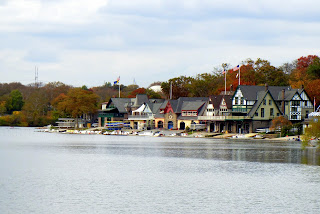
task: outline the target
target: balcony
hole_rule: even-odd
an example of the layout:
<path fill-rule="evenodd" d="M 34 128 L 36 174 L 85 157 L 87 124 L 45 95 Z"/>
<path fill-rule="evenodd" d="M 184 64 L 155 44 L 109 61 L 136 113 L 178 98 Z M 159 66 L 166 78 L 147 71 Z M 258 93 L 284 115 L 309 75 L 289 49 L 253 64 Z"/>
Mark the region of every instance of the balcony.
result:
<path fill-rule="evenodd" d="M 206 120 L 219 121 L 223 121 L 229 116 L 198 116 L 198 120 Z"/>
<path fill-rule="evenodd" d="M 154 115 L 129 115 L 128 118 L 128 120 L 154 120 Z"/>
<path fill-rule="evenodd" d="M 206 128 L 206 124 L 191 124 L 190 127 L 191 130 L 202 130 Z"/>
<path fill-rule="evenodd" d="M 248 116 L 198 116 L 198 120 L 215 121 L 220 121 L 233 120 L 237 120 L 252 119 Z"/>

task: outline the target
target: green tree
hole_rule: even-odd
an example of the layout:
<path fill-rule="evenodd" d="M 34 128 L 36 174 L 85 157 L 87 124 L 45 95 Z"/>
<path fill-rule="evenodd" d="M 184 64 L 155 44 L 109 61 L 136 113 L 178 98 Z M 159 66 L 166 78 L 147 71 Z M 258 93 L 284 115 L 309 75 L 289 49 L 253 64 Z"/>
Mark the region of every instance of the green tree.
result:
<path fill-rule="evenodd" d="M 26 116 L 27 121 L 30 126 L 39 126 L 48 125 L 46 120 L 45 119 L 46 116 L 48 111 L 48 104 L 47 106 L 48 101 L 47 97 L 45 95 L 45 91 L 40 88 L 39 88 L 33 92 L 27 99 L 23 108 L 24 115 Z"/>
<path fill-rule="evenodd" d="M 81 88 L 81 89 L 86 90 L 88 90 L 87 86 L 85 85 L 84 84 Z"/>
<path fill-rule="evenodd" d="M 78 128 L 78 119 L 81 115 L 85 114 L 94 113 L 97 109 L 98 99 L 99 99 L 98 95 L 97 95 L 91 91 L 84 90 L 80 88 L 73 88 L 68 91 L 67 95 L 58 98 L 61 99 L 56 102 L 55 101 L 56 108 L 60 111 L 65 112 L 71 116 L 76 119 L 76 128 Z"/>
<path fill-rule="evenodd" d="M 22 108 L 24 104 L 23 97 L 20 91 L 18 90 L 14 90 L 12 91 L 11 91 L 10 95 L 12 108 L 11 111 L 20 111 Z"/>
<path fill-rule="evenodd" d="M 169 97 L 170 93 L 170 86 L 172 82 L 172 99 L 176 99 L 180 97 L 186 97 L 190 95 L 190 87 L 192 83 L 193 79 L 192 77 L 180 76 L 180 77 L 169 79 L 168 82 L 163 82 L 161 85 L 163 91 L 166 96 Z"/>
<path fill-rule="evenodd" d="M 4 101 L 0 101 L 0 115 L 4 115 L 7 111 L 6 106 L 6 102 Z"/>
<path fill-rule="evenodd" d="M 314 58 L 312 64 L 309 65 L 307 69 L 307 74 L 311 77 L 309 78 L 316 79 L 320 79 L 320 59 L 319 57 L 315 57 L 317 58 Z"/>
<path fill-rule="evenodd" d="M 149 99 L 161 99 L 162 98 L 161 94 L 158 93 L 150 89 L 146 89 L 146 93 Z"/>

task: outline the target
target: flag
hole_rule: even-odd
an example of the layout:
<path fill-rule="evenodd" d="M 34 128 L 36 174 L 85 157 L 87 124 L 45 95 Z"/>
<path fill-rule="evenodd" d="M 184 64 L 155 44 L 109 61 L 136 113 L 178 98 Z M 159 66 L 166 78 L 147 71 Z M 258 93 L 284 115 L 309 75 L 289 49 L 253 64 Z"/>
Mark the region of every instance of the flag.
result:
<path fill-rule="evenodd" d="M 238 65 L 232 69 L 234 70 L 232 71 L 236 71 L 239 70 L 240 66 Z"/>
<path fill-rule="evenodd" d="M 120 80 L 120 75 L 115 82 L 114 80 L 114 84 L 118 84 Z"/>

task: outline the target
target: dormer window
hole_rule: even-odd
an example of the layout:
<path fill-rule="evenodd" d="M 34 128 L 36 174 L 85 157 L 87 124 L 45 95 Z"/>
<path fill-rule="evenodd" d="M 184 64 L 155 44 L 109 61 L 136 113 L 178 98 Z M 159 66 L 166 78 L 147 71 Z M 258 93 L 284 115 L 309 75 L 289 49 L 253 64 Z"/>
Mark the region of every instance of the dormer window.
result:
<path fill-rule="evenodd" d="M 235 97 L 235 105 L 238 105 L 238 97 Z"/>

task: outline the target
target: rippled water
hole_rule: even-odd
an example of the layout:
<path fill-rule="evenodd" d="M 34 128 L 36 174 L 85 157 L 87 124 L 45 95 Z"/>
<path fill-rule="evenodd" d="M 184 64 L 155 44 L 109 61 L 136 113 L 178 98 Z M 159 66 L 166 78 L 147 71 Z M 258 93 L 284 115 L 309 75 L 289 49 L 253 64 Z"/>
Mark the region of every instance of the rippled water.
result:
<path fill-rule="evenodd" d="M 16 128 L 0 127 L 0 213 L 320 213 L 320 156 L 317 150 L 310 148 L 302 151 L 298 143 L 269 143 L 256 141 L 222 140 L 192 138 L 162 138 L 146 137 L 54 134 L 37 132 L 31 128 Z"/>

